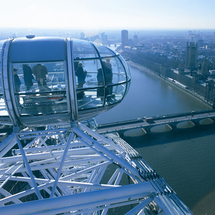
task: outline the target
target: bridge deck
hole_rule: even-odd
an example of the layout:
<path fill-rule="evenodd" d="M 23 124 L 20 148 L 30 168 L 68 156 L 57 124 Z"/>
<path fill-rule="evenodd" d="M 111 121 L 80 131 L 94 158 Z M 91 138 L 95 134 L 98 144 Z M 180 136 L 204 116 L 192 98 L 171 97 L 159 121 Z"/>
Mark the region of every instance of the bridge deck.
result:
<path fill-rule="evenodd" d="M 210 111 L 205 111 L 193 112 L 178 114 L 169 115 L 156 117 L 144 118 L 137 119 L 124 121 L 111 123 L 104 124 L 100 124 L 98 127 L 97 132 L 100 133 L 104 133 L 115 132 L 121 130 L 125 130 L 132 129 L 136 128 L 153 127 L 157 125 L 172 124 L 176 125 L 181 122 L 188 121 L 199 121 L 203 119 L 210 118 L 214 118 L 215 114 L 214 110 L 208 110 Z"/>

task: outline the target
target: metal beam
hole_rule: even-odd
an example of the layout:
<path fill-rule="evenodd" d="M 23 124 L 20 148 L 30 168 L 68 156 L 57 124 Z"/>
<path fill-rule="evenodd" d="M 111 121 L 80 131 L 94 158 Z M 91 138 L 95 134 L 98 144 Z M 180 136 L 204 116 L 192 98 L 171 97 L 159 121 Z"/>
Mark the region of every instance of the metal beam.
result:
<path fill-rule="evenodd" d="M 18 214 L 25 214 L 26 212 L 31 213 L 36 212 L 43 211 L 43 213 L 48 210 L 63 207 L 73 206 L 81 204 L 87 204 L 90 202 L 103 201 L 103 204 L 105 204 L 107 199 L 124 197 L 124 195 L 127 200 L 133 195 L 140 195 L 141 193 L 142 198 L 148 196 L 152 191 L 153 193 L 153 188 L 150 183 L 146 182 L 142 183 L 130 185 L 98 191 L 94 191 L 85 193 L 81 193 L 74 195 L 64 196 L 56 198 L 45 199 L 19 204 L 1 207 L 0 208 L 1 214 L 4 215 L 14 214 L 14 210 Z"/>

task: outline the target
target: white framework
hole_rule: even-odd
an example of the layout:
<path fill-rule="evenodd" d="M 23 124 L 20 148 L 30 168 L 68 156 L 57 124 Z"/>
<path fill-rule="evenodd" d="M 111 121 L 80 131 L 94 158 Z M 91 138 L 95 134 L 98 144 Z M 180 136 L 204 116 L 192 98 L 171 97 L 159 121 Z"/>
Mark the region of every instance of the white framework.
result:
<path fill-rule="evenodd" d="M 120 138 L 115 135 L 111 134 L 105 137 L 98 134 L 79 122 L 71 127 L 62 127 L 50 126 L 40 130 L 27 128 L 21 131 L 14 129 L 13 133 L 0 144 L 0 214 L 68 214 L 99 215 L 114 214 L 113 210 L 120 210 L 120 214 L 132 215 L 137 214 L 147 214 L 147 211 L 153 210 L 160 214 L 192 214 L 175 193 L 166 183 L 143 159 L 133 148 Z"/>

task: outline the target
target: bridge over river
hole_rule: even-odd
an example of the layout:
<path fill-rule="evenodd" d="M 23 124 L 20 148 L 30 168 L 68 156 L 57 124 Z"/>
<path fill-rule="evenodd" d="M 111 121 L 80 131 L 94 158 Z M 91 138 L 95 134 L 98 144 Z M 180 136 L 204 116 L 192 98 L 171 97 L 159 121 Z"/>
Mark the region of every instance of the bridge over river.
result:
<path fill-rule="evenodd" d="M 108 133 L 113 132 L 124 131 L 137 128 L 141 128 L 143 132 L 147 133 L 154 132 L 152 131 L 156 128 L 160 126 L 165 126 L 169 130 L 184 128 L 192 127 L 202 125 L 209 124 L 213 124 L 215 120 L 215 111 L 213 110 L 209 110 L 205 111 L 200 111 L 184 113 L 174 114 L 163 116 L 157 116 L 145 118 L 140 118 L 132 120 L 123 121 L 117 122 L 112 123 L 100 124 L 97 131 L 99 133 Z"/>

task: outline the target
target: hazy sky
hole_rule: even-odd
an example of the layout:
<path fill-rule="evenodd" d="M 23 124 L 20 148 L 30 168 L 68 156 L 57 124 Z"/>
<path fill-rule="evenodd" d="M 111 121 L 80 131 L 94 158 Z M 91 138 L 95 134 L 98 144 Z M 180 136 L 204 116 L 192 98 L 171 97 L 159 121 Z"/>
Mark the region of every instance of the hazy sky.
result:
<path fill-rule="evenodd" d="M 0 27 L 38 28 L 67 28 L 90 29 L 105 29 L 109 28 L 126 29 L 146 28 L 155 29 L 155 28 L 164 29 L 215 29 L 215 0 L 0 0 Z"/>

